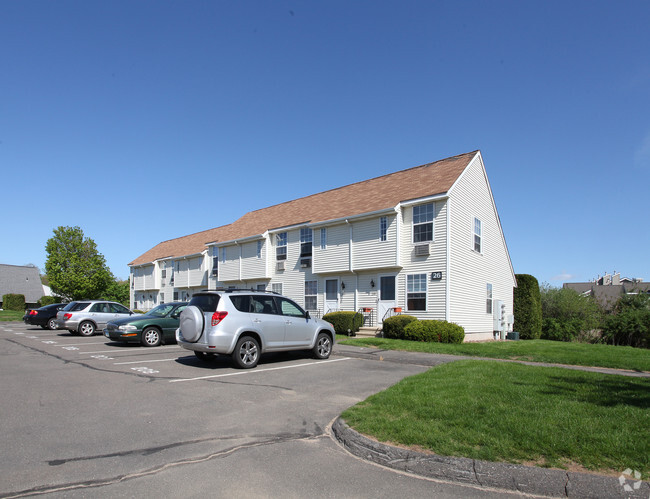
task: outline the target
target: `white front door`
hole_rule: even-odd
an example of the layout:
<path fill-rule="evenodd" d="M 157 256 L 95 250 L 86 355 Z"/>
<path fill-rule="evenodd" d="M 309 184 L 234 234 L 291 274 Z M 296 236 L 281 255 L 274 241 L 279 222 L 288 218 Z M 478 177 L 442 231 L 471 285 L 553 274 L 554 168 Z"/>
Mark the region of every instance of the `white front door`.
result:
<path fill-rule="evenodd" d="M 378 323 L 381 323 L 386 315 L 389 309 L 396 307 L 396 277 L 391 275 L 392 276 L 381 276 L 380 279 L 379 295 L 378 300 L 378 315 L 377 319 Z"/>
<path fill-rule="evenodd" d="M 325 283 L 325 313 L 339 311 L 339 296 L 338 289 L 339 283 L 338 279 L 328 279 Z"/>

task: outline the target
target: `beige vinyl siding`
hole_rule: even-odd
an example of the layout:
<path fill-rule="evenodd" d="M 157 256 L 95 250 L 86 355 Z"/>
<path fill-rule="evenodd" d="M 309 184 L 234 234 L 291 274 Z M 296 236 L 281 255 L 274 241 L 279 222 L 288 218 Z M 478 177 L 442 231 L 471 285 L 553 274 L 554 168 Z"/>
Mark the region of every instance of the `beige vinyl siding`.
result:
<path fill-rule="evenodd" d="M 261 258 L 257 256 L 258 241 L 253 241 L 241 245 L 241 255 L 242 259 L 241 266 L 241 280 L 261 279 L 266 277 L 266 242 L 262 245 Z"/>
<path fill-rule="evenodd" d="M 387 230 L 387 241 L 380 241 L 380 217 L 373 218 L 356 222 L 352 224 L 353 238 L 353 269 L 356 271 L 379 268 L 394 268 L 397 264 L 397 255 L 396 251 L 397 237 L 397 219 L 396 215 L 386 215 L 388 225 Z"/>
<path fill-rule="evenodd" d="M 491 334 L 493 329 L 493 315 L 486 312 L 486 284 L 493 284 L 493 299 L 504 300 L 507 314 L 512 314 L 512 302 L 514 278 L 486 175 L 479 155 L 477 154 L 451 191 L 450 224 L 451 230 L 450 289 L 450 320 L 464 327 L 467 334 L 481 333 L 485 335 Z M 481 254 L 473 250 L 474 217 L 481 219 L 482 233 L 482 249 Z"/>
<path fill-rule="evenodd" d="M 320 248 L 320 227 L 314 230 L 313 259 L 313 272 L 318 273 L 331 273 L 348 271 L 350 267 L 350 228 L 348 224 L 338 224 L 340 225 L 327 226 L 327 246 L 324 250 Z"/>
<path fill-rule="evenodd" d="M 134 290 L 138 291 L 155 289 L 155 279 L 154 275 L 155 267 L 152 263 L 151 265 L 148 265 L 134 268 Z"/>
<path fill-rule="evenodd" d="M 397 279 L 396 298 L 399 306 L 403 308 L 403 312 L 421 319 L 428 319 L 445 320 L 446 306 L 446 288 L 447 274 L 446 270 L 447 248 L 446 220 L 447 200 L 434 201 L 433 241 L 429 243 L 429 256 L 415 256 L 415 245 L 413 241 L 413 206 L 402 207 L 403 221 L 401 225 L 400 246 L 400 261 L 402 268 Z M 414 274 L 426 274 L 427 284 L 427 311 L 408 311 L 407 306 L 407 299 L 406 276 Z M 431 272 L 442 272 L 442 280 L 431 281 Z"/>
<path fill-rule="evenodd" d="M 219 248 L 219 281 L 230 284 L 233 281 L 240 281 L 240 245 L 232 245 L 224 246 Z M 222 254 L 224 247 L 226 252 L 226 258 L 224 262 L 222 259 Z"/>

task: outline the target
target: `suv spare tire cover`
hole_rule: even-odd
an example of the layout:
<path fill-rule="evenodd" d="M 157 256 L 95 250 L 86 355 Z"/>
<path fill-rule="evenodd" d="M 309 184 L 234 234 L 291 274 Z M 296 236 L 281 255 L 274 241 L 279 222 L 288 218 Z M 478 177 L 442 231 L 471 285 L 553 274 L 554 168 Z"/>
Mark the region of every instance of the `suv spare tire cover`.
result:
<path fill-rule="evenodd" d="M 203 312 L 197 306 L 188 306 L 180 313 L 180 331 L 184 340 L 191 342 L 196 342 L 201 336 L 204 326 L 204 319 Z"/>

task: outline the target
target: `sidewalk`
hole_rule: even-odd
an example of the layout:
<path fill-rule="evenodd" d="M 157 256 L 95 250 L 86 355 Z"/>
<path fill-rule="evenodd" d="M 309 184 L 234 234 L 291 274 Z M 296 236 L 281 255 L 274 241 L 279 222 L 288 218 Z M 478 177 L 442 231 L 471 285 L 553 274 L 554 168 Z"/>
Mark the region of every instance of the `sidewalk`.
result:
<path fill-rule="evenodd" d="M 495 462 L 482 461 L 466 458 L 447 457 L 418 452 L 377 442 L 352 429 L 339 417 L 332 425 L 332 433 L 341 445 L 353 455 L 380 465 L 432 479 L 474 485 L 478 487 L 520 492 L 524 494 L 549 497 L 602 498 L 650 498 L 650 483 L 637 481 L 632 477 L 623 475 L 616 477 Z M 335 354 L 370 360 L 413 364 L 431 367 L 461 359 L 481 359 L 474 357 L 394 351 L 335 344 Z M 520 362 L 527 365 L 550 366 L 620 375 L 640 377 L 650 377 L 650 373 L 612 369 Z M 484 360 L 500 361 L 492 358 Z M 507 360 L 503 362 L 519 362 Z"/>

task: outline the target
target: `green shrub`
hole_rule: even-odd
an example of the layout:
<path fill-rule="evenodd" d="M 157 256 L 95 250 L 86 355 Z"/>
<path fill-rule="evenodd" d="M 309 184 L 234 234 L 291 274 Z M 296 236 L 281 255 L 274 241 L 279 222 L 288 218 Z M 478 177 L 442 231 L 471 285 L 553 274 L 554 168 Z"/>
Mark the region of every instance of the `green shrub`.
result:
<path fill-rule="evenodd" d="M 559 319 L 550 317 L 552 318 L 543 318 L 541 339 L 568 342 L 578 340 L 583 330 L 584 321 L 577 318 Z"/>
<path fill-rule="evenodd" d="M 404 339 L 414 341 L 429 342 L 452 343 L 462 343 L 465 335 L 464 330 L 461 326 L 446 321 L 430 320 L 416 320 L 407 324 L 404 329 Z"/>
<path fill-rule="evenodd" d="M 608 343 L 615 345 L 621 345 L 645 348 L 650 348 L 650 309 L 633 308 L 629 308 L 607 318 L 603 328 L 603 339 Z"/>
<path fill-rule="evenodd" d="M 350 311 L 341 311 L 339 312 L 332 312 L 324 315 L 323 320 L 331 323 L 334 327 L 336 333 L 348 335 L 349 334 L 358 332 L 363 323 L 363 315 Z"/>
<path fill-rule="evenodd" d="M 396 315 L 383 320 L 383 334 L 385 338 L 402 339 L 404 338 L 404 329 L 406 325 L 413 321 L 417 321 L 416 317 L 409 315 Z"/>
<path fill-rule="evenodd" d="M 38 302 L 38 306 L 41 307 L 57 303 L 61 303 L 62 299 L 58 297 L 52 296 L 43 296 Z"/>
<path fill-rule="evenodd" d="M 564 341 L 579 341 L 584 338 L 589 337 L 588 333 L 599 328 L 602 322 L 602 310 L 592 296 L 585 296 L 569 288 L 555 288 L 545 284 L 540 287 L 540 293 L 543 319 L 541 339 Z"/>
<path fill-rule="evenodd" d="M 3 295 L 2 306 L 4 310 L 25 311 L 25 296 L 21 294 L 7 294 Z"/>
<path fill-rule="evenodd" d="M 520 332 L 520 339 L 540 339 L 542 330 L 542 314 L 540 290 L 538 281 L 534 276 L 523 274 L 516 274 L 517 286 L 513 291 L 514 307 L 514 330 Z"/>

